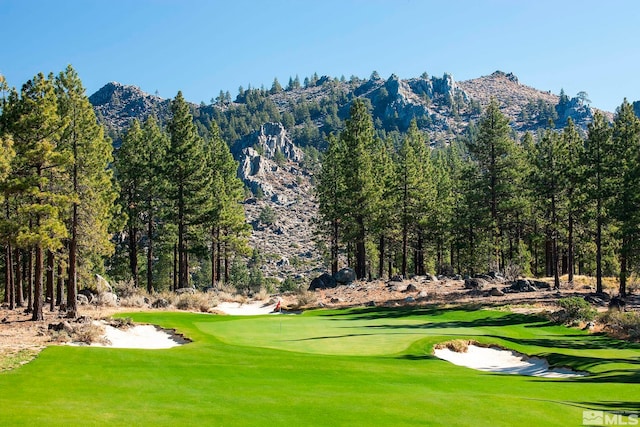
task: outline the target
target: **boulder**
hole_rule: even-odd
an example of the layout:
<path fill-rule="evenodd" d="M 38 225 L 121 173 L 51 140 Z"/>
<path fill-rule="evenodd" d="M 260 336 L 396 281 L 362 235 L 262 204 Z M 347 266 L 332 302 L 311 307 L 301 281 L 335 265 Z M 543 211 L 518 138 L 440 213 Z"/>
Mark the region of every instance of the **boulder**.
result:
<path fill-rule="evenodd" d="M 413 303 L 415 302 L 415 298 L 410 296 L 408 297 L 406 297 L 404 301 L 407 303 Z"/>
<path fill-rule="evenodd" d="M 195 288 L 191 287 L 188 287 L 184 288 L 180 288 L 176 289 L 175 293 L 178 295 L 185 294 L 195 294 L 196 292 Z"/>
<path fill-rule="evenodd" d="M 321 289 L 334 288 L 338 285 L 336 281 L 332 276 L 327 273 L 323 273 L 322 275 L 313 279 L 308 289 L 314 291 L 312 290 Z"/>
<path fill-rule="evenodd" d="M 116 294 L 111 292 L 104 292 L 99 295 L 98 300 L 98 304 L 105 306 L 117 306 L 118 304 L 118 298 Z"/>
<path fill-rule="evenodd" d="M 529 280 L 530 284 L 534 286 L 538 289 L 550 289 L 551 287 L 552 286 L 548 283 L 543 281 L 537 280 Z"/>
<path fill-rule="evenodd" d="M 343 284 L 347 284 L 351 283 L 356 280 L 356 275 L 355 271 L 351 268 L 347 267 L 340 269 L 334 276 L 334 279 L 339 283 Z"/>
<path fill-rule="evenodd" d="M 535 292 L 539 289 L 532 285 L 529 280 L 525 279 L 519 279 L 515 281 L 508 287 L 502 289 L 502 291 L 506 293 L 523 292 Z"/>
<path fill-rule="evenodd" d="M 401 275 L 394 275 L 390 280 L 390 281 L 395 282 L 402 282 L 403 280 L 403 276 Z"/>
<path fill-rule="evenodd" d="M 600 295 L 596 294 L 588 294 L 583 297 L 585 301 L 586 301 L 591 304 L 598 306 L 602 306 L 602 307 L 606 305 L 606 301 Z"/>
<path fill-rule="evenodd" d="M 465 284 L 464 282 L 465 289 L 480 290 L 487 286 L 487 282 L 485 279 L 481 278 L 474 277 L 474 278 L 465 279 Z"/>
<path fill-rule="evenodd" d="M 154 308 L 165 308 L 169 306 L 170 305 L 169 301 L 163 298 L 159 298 L 153 302 L 151 306 Z"/>
<path fill-rule="evenodd" d="M 489 294 L 492 296 L 502 296 L 506 295 L 502 291 L 495 287 L 493 287 L 489 290 Z"/>
<path fill-rule="evenodd" d="M 77 296 L 77 301 L 79 305 L 88 305 L 89 303 L 89 301 L 87 297 L 83 294 L 79 293 Z"/>
<path fill-rule="evenodd" d="M 624 311 L 626 303 L 626 301 L 620 296 L 614 296 L 609 302 L 608 306 L 609 310 L 611 310 Z"/>
<path fill-rule="evenodd" d="M 98 274 L 96 274 L 96 289 L 98 294 L 100 294 L 106 292 L 113 292 L 113 290 L 111 286 L 105 278 Z"/>
<path fill-rule="evenodd" d="M 78 296 L 82 295 L 83 296 L 86 298 L 87 302 L 86 301 L 87 304 L 93 302 L 96 298 L 97 296 L 89 289 L 83 289 L 79 291 L 78 292 Z M 79 300 L 78 300 L 79 302 L 81 301 Z"/>
<path fill-rule="evenodd" d="M 405 292 L 417 292 L 418 290 L 416 286 L 412 284 L 409 284 L 404 291 Z"/>

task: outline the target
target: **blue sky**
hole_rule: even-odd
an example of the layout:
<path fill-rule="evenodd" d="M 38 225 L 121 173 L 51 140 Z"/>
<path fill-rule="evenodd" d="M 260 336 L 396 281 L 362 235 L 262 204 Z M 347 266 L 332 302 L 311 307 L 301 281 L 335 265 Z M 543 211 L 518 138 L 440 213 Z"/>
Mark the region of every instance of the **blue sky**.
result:
<path fill-rule="evenodd" d="M 456 80 L 471 79 L 499 70 L 515 73 L 523 84 L 558 94 L 562 87 L 569 96 L 585 90 L 596 107 L 612 111 L 626 98 L 631 101 L 640 100 L 640 2 L 634 0 L 582 1 L 435 0 L 261 0 L 125 0 L 0 0 L 0 71 L 12 86 L 19 86 L 38 72 L 60 72 L 70 63 L 77 69 L 89 95 L 110 81 L 136 85 L 150 93 L 157 91 L 163 98 L 174 97 L 179 89 L 190 102 L 208 101 L 224 89 L 235 97 L 239 86 L 270 87 L 275 77 L 285 86 L 290 77 L 317 75 L 369 77 L 375 69 L 384 79 L 393 73 L 403 78 L 417 77 L 423 72 L 433 75 L 452 74 Z"/>

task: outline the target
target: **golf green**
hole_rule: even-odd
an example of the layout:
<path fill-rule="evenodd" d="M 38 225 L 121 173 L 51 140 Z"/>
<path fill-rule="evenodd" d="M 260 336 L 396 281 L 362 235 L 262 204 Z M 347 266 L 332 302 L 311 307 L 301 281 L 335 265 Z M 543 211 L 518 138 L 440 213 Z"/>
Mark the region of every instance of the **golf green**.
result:
<path fill-rule="evenodd" d="M 546 320 L 532 316 L 470 308 L 371 308 L 343 310 L 317 310 L 298 315 L 273 315 L 242 317 L 170 312 L 150 312 L 127 314 L 136 321 L 175 329 L 194 340 L 190 344 L 166 350 L 142 350 L 57 346 L 47 348 L 34 361 L 16 370 L 0 374 L 0 425 L 212 425 L 216 426 L 309 425 L 339 426 L 465 425 L 482 426 L 581 425 L 586 411 L 605 411 L 610 420 L 632 424 L 640 410 L 640 345 L 549 324 Z M 457 338 L 497 344 L 526 354 L 546 357 L 552 365 L 569 367 L 590 373 L 585 377 L 554 379 L 482 372 L 450 364 L 432 355 L 433 344 Z"/>

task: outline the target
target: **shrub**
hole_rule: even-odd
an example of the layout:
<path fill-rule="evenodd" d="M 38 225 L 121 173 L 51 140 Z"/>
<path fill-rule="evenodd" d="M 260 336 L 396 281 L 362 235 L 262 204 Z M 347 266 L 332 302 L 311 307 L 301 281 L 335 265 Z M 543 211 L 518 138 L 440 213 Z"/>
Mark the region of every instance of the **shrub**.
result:
<path fill-rule="evenodd" d="M 290 277 L 288 277 L 280 284 L 279 288 L 281 292 L 293 292 L 298 290 L 299 289 L 299 285 L 295 280 Z"/>
<path fill-rule="evenodd" d="M 191 294 L 187 293 L 179 295 L 175 304 L 175 308 L 182 310 L 194 310 L 202 312 L 208 312 L 210 308 L 216 305 L 216 302 L 211 300 L 207 294 L 202 293 L 198 292 L 199 293 Z"/>
<path fill-rule="evenodd" d="M 591 306 L 587 301 L 580 297 L 566 297 L 558 300 L 558 304 L 563 310 L 563 314 L 556 320 L 566 323 L 572 324 L 581 321 L 590 321 L 594 319 L 597 313 L 596 309 Z"/>
<path fill-rule="evenodd" d="M 445 348 L 458 353 L 466 353 L 468 349 L 468 346 L 476 343 L 473 341 L 458 339 L 453 340 L 442 343 L 437 344 L 433 347 L 436 349 L 443 349 Z"/>
<path fill-rule="evenodd" d="M 640 313 L 636 312 L 624 312 L 616 310 L 609 310 L 599 316 L 599 322 L 603 324 L 605 329 L 615 335 L 618 336 L 635 340 L 640 339 Z"/>

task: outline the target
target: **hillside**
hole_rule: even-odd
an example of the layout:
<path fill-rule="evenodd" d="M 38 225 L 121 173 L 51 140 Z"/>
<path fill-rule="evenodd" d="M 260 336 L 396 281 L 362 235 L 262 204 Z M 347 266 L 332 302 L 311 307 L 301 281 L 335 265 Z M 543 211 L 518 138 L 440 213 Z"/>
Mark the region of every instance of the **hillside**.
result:
<path fill-rule="evenodd" d="M 584 132 L 593 115 L 593 110 L 576 98 L 565 98 L 521 84 L 515 75 L 498 71 L 488 76 L 457 83 L 449 73 L 441 77 L 426 76 L 404 80 L 394 75 L 385 80 L 374 74 L 368 79 L 312 78 L 303 85 L 292 83 L 285 89 L 275 86 L 271 90 L 253 89 L 242 90 L 233 102 L 228 94 L 222 94 L 210 105 L 191 105 L 192 113 L 200 129 L 204 130 L 209 119 L 217 122 L 239 165 L 238 174 L 253 195 L 243 202 L 247 219 L 252 226 L 251 247 L 258 250 L 263 258 L 263 273 L 271 277 L 312 277 L 323 267 L 322 256 L 313 239 L 313 221 L 318 215 L 313 193 L 313 161 L 306 146 L 323 149 L 328 133 L 340 131 L 352 100 L 357 97 L 368 99 L 376 127 L 381 134 L 397 140 L 415 118 L 420 128 L 427 131 L 432 145 L 444 144 L 463 134 L 470 124 L 478 120 L 484 107 L 495 97 L 515 132 L 533 131 L 546 126 L 550 119 L 561 125 L 570 116 Z M 111 82 L 90 97 L 99 120 L 105 124 L 117 148 L 121 134 L 133 117 L 142 120 L 153 114 L 162 122 L 168 117 L 170 100 L 147 94 L 136 87 Z M 260 219 L 265 210 L 272 212 L 273 222 L 265 224 Z M 276 153 L 284 154 L 284 159 L 276 159 Z"/>

